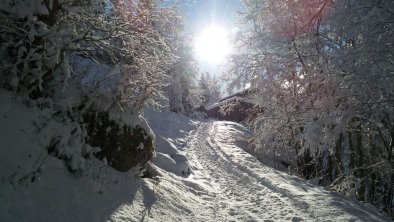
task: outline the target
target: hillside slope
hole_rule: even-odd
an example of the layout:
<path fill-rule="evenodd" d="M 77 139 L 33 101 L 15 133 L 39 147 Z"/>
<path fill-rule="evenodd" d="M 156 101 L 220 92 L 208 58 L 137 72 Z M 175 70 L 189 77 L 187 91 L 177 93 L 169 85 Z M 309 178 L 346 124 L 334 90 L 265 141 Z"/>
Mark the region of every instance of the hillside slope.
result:
<path fill-rule="evenodd" d="M 295 177 L 274 170 L 258 162 L 254 157 L 242 150 L 247 144 L 245 138 L 248 134 L 247 130 L 239 124 L 218 121 L 202 122 L 193 121 L 184 116 L 173 113 L 147 110 L 145 116 L 156 136 L 156 156 L 148 167 L 150 178 L 140 179 L 135 171 L 120 173 L 94 157 L 84 162 L 83 172 L 70 172 L 62 161 L 47 154 L 46 147 L 50 138 L 46 138 L 44 133 L 37 133 L 37 122 L 46 115 L 42 111 L 27 107 L 12 100 L 11 96 L 3 93 L 0 99 L 0 217 L 2 221 L 265 221 L 391 221 L 373 209 L 335 193 L 331 193 Z M 63 129 L 54 122 L 48 122 L 50 127 Z"/>

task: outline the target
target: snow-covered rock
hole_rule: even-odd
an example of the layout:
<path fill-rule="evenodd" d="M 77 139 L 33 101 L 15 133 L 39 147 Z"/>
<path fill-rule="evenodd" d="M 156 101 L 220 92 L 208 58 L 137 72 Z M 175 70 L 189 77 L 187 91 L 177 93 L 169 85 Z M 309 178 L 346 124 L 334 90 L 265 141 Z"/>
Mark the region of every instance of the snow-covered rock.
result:
<path fill-rule="evenodd" d="M 105 158 L 108 164 L 117 170 L 125 172 L 134 167 L 142 167 L 152 158 L 154 149 L 153 144 L 153 140 L 154 136 L 144 127 L 143 129 L 140 125 L 132 126 L 136 122 L 116 121 L 110 118 L 108 112 L 98 112 L 94 110 L 90 110 L 83 118 L 87 128 L 87 143 L 94 147 L 99 147 L 101 151 L 94 153 L 98 158 L 102 160 Z M 144 126 L 148 124 L 140 124 Z"/>

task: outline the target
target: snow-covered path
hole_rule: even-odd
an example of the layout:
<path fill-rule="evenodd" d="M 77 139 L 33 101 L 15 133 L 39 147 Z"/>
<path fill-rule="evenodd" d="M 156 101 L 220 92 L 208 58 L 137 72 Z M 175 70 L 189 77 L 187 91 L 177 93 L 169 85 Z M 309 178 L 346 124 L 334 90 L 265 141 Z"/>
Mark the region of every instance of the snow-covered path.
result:
<path fill-rule="evenodd" d="M 145 113 L 150 126 L 156 134 L 156 155 L 149 167 L 152 178 L 142 179 L 136 176 L 136 172 L 119 172 L 95 158 L 86 160 L 85 170 L 78 173 L 71 173 L 62 161 L 46 154 L 47 134 L 36 134 L 37 122 L 41 117 L 40 110 L 35 111 L 22 105 L 12 106 L 10 93 L 7 97 L 0 97 L 0 137 L 0 204 L 0 221 L 111 221 L 115 222 L 146 221 L 192 221 L 196 222 L 217 221 L 391 221 L 386 217 L 380 215 L 375 209 L 364 206 L 339 194 L 329 192 L 308 183 L 303 180 L 275 170 L 262 164 L 242 149 L 247 147 L 248 130 L 236 123 L 219 121 L 197 122 L 179 114 L 149 110 Z M 48 123 L 56 125 L 56 120 Z M 190 176 L 187 172 L 190 167 Z"/>
<path fill-rule="evenodd" d="M 213 194 L 206 199 L 208 209 L 202 211 L 208 213 L 213 212 L 213 221 L 382 221 L 387 220 L 370 209 L 342 196 L 311 185 L 302 180 L 274 170 L 260 163 L 254 158 L 240 148 L 242 144 L 242 126 L 229 122 L 217 122 L 201 123 L 195 132 L 190 142 L 189 159 L 194 167 L 193 171 L 200 180 L 207 180 L 206 183 L 210 184 Z"/>
<path fill-rule="evenodd" d="M 195 156 L 194 161 L 198 161 L 200 166 L 203 166 L 201 170 L 211 179 L 212 186 L 217 195 L 213 199 L 215 216 L 214 220 L 225 221 L 247 221 L 259 219 L 268 219 L 275 220 L 284 219 L 297 221 L 297 218 L 310 218 L 300 209 L 296 209 L 298 206 L 292 207 L 292 202 L 285 196 L 259 183 L 256 178 L 250 175 L 246 171 L 239 167 L 231 160 L 231 156 L 227 155 L 221 148 L 220 141 L 228 140 L 225 146 L 233 146 L 229 149 L 237 149 L 237 148 L 231 144 L 231 135 L 228 134 L 228 128 L 225 132 L 219 131 L 219 124 L 212 122 L 201 124 L 196 133 L 192 145 L 192 151 Z M 237 153 L 241 155 L 249 155 L 238 148 Z"/>

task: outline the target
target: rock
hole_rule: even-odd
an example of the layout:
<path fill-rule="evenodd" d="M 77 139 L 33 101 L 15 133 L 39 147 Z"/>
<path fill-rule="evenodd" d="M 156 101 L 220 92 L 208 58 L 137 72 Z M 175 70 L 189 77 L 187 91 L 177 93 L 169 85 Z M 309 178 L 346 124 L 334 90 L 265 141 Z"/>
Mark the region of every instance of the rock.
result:
<path fill-rule="evenodd" d="M 125 172 L 136 166 L 142 166 L 152 158 L 154 149 L 153 144 L 153 137 L 147 132 L 139 126 L 132 127 L 125 123 L 120 123 L 110 119 L 107 112 L 97 112 L 93 110 L 84 115 L 84 122 L 86 125 L 88 135 L 86 139 L 86 142 L 93 147 L 100 147 L 102 151 L 95 153 L 95 156 L 101 160 L 105 158 L 110 166 L 119 171 Z"/>

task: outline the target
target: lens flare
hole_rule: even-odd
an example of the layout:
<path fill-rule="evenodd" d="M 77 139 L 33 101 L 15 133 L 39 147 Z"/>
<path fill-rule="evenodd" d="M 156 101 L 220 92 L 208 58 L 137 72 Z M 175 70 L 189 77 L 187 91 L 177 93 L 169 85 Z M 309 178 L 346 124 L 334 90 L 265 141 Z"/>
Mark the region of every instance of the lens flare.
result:
<path fill-rule="evenodd" d="M 231 49 L 228 37 L 227 31 L 223 28 L 215 25 L 211 25 L 204 30 L 198 37 L 195 43 L 195 51 L 198 58 L 212 64 L 220 64 L 224 62 L 228 54 L 230 53 Z"/>

